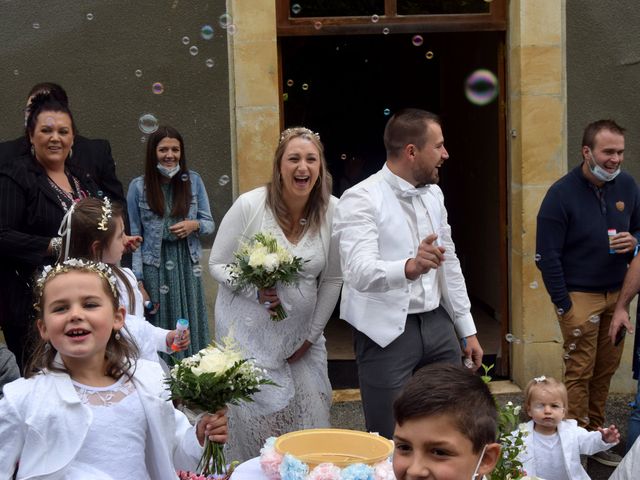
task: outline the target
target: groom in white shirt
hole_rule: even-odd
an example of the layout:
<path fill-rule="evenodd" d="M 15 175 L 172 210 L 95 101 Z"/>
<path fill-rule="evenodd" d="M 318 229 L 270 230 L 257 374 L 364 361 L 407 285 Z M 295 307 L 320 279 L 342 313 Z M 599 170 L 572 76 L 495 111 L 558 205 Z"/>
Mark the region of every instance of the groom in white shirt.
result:
<path fill-rule="evenodd" d="M 360 387 L 367 430 L 392 438 L 394 427 L 392 408 L 393 401 L 415 370 L 427 364 L 441 362 L 460 364 L 463 356 L 471 368 L 481 367 L 483 351 L 477 339 L 465 283 L 452 239 L 442 191 L 436 184 L 439 179 L 439 169 L 448 158 L 439 118 L 434 114 L 420 109 L 405 109 L 392 116 L 385 127 L 384 142 L 387 154 L 386 162 L 381 170 L 345 192 L 337 205 L 333 223 L 333 234 L 339 243 L 344 282 L 339 316 L 354 327 L 354 342 Z"/>

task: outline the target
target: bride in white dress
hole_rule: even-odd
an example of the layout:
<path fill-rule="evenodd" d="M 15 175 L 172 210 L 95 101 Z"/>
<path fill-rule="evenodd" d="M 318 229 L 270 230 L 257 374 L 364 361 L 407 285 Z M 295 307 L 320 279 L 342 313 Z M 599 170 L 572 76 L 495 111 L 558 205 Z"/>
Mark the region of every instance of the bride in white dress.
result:
<path fill-rule="evenodd" d="M 275 155 L 272 179 L 269 184 L 241 195 L 222 219 L 209 261 L 210 273 L 220 284 L 215 309 L 215 334 L 217 341 L 231 334 L 248 356 L 254 358 L 278 386 L 268 386 L 253 397 L 254 401 L 229 408 L 229 426 L 228 459 L 242 461 L 257 456 L 266 438 L 301 429 L 328 427 L 331 389 L 327 373 L 327 357 L 323 330 L 336 304 L 342 283 L 337 245 L 331 242 L 331 224 L 336 198 L 331 196 L 331 178 L 325 163 L 323 147 L 318 136 L 306 128 L 296 127 L 283 131 Z M 235 292 L 228 286 L 229 276 L 226 265 L 234 261 L 233 255 L 240 245 L 262 230 L 270 232 L 295 255 L 307 260 L 299 277 L 297 286 L 278 285 L 272 289 Z M 286 320 L 272 321 L 273 310 L 280 302 L 288 314 Z"/>

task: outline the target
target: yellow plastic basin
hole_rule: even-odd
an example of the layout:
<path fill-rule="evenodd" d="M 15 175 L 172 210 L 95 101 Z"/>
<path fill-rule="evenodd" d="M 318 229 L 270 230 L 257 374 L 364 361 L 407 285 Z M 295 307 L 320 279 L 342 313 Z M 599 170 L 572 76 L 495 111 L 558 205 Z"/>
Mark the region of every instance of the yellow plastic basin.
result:
<path fill-rule="evenodd" d="M 283 434 L 275 441 L 275 448 L 278 453 L 283 454 L 289 453 L 301 461 L 308 464 L 311 469 L 321 463 L 332 463 L 341 468 L 357 463 L 362 463 L 372 465 L 386 459 L 393 452 L 393 442 L 381 436 L 364 432 L 342 429 L 310 429 Z"/>

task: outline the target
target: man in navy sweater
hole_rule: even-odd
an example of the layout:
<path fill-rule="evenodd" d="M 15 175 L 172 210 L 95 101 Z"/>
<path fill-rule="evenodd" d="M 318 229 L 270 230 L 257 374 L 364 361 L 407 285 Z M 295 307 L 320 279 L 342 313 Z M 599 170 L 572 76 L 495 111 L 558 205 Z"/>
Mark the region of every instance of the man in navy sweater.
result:
<path fill-rule="evenodd" d="M 623 347 L 621 343 L 613 345 L 609 338 L 609 329 L 615 306 L 627 268 L 640 237 L 640 196 L 637 184 L 631 176 L 620 169 L 624 152 L 624 129 L 611 120 L 601 120 L 589 124 L 585 129 L 582 142 L 582 162 L 550 187 L 541 205 L 537 219 L 536 263 L 541 272 L 547 290 L 556 309 L 564 341 L 565 381 L 569 395 L 568 418 L 575 418 L 582 427 L 595 430 L 604 424 L 604 410 L 611 378 L 619 365 Z M 621 458 L 609 450 L 591 457 L 603 464 L 616 466 Z"/>

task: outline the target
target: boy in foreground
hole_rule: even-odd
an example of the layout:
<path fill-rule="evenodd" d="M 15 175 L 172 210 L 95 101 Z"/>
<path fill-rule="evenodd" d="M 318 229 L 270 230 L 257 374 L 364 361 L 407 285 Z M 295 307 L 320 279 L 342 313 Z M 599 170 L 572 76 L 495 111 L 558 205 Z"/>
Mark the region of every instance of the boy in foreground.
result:
<path fill-rule="evenodd" d="M 394 403 L 394 415 L 396 423 L 393 439 L 395 446 L 393 458 L 393 468 L 397 480 L 473 480 L 491 472 L 497 463 L 500 453 L 500 445 L 496 443 L 497 423 L 497 410 L 492 394 L 481 378 L 462 366 L 439 364 L 431 364 L 417 371 Z"/>

